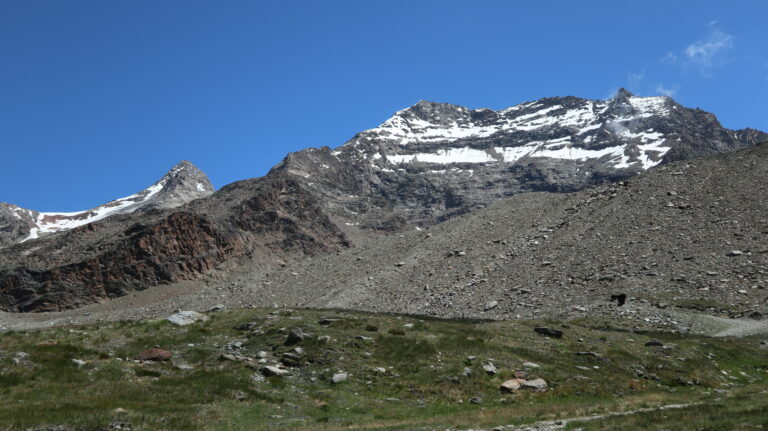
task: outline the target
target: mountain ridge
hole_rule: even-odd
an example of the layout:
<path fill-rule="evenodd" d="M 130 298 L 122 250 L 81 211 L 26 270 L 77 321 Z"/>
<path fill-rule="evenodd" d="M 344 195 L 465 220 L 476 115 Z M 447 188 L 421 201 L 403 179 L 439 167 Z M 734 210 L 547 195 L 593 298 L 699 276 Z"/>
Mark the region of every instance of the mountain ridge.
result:
<path fill-rule="evenodd" d="M 683 107 L 667 97 L 638 98 L 625 91 L 604 102 L 568 96 L 542 99 L 497 111 L 423 101 L 398 112 L 378 127 L 360 132 L 338 148 L 310 148 L 289 154 L 264 177 L 235 182 L 206 197 L 173 209 L 155 208 L 141 213 L 117 215 L 44 239 L 18 244 L 0 251 L 0 308 L 15 311 L 47 311 L 71 308 L 116 297 L 161 284 L 204 279 L 212 269 L 233 270 L 243 266 L 260 273 L 310 257 L 336 252 L 381 236 L 414 228 L 423 229 L 514 195 L 529 192 L 570 192 L 626 179 L 658 165 L 745 148 L 768 138 L 768 134 L 750 129 L 735 131 L 724 129 L 713 114 Z"/>

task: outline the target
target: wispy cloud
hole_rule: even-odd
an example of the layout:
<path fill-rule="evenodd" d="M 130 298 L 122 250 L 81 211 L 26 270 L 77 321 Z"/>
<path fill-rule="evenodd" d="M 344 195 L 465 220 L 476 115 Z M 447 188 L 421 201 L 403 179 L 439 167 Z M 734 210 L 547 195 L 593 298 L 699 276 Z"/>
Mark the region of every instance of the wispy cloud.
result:
<path fill-rule="evenodd" d="M 645 71 L 643 70 L 638 73 L 629 73 L 627 76 L 627 81 L 629 90 L 634 92 L 638 90 L 639 87 L 645 76 Z"/>
<path fill-rule="evenodd" d="M 655 89 L 656 93 L 666 96 L 670 97 L 674 97 L 674 96 L 677 92 L 679 90 L 679 86 L 675 85 L 671 86 L 672 87 L 667 87 L 662 84 L 658 84 Z"/>
<path fill-rule="evenodd" d="M 710 31 L 708 35 L 705 39 L 699 40 L 687 46 L 684 52 L 685 57 L 689 63 L 698 66 L 702 74 L 706 76 L 711 76 L 713 68 L 725 62 L 724 54 L 734 46 L 734 37 L 724 32 L 716 26 L 718 22 L 714 21 L 709 23 Z"/>
<path fill-rule="evenodd" d="M 668 52 L 661 60 L 662 62 L 667 63 L 673 64 L 678 62 L 678 55 L 672 52 Z"/>

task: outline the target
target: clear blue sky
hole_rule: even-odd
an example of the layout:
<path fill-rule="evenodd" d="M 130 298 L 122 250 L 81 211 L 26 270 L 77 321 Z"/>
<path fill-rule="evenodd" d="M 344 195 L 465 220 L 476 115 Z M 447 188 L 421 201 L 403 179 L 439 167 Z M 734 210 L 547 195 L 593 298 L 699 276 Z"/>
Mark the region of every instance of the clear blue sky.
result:
<path fill-rule="evenodd" d="M 329 1 L 2 0 L 0 12 L 0 200 L 43 211 L 81 210 L 146 188 L 179 160 L 189 159 L 207 173 L 217 188 L 236 180 L 263 175 L 288 152 L 312 146 L 339 146 L 359 131 L 378 125 L 396 111 L 423 99 L 497 109 L 547 96 L 572 95 L 603 100 L 621 85 L 644 97 L 666 92 L 685 105 L 712 111 L 729 128 L 753 127 L 768 131 L 768 1 L 538 1 Z"/>

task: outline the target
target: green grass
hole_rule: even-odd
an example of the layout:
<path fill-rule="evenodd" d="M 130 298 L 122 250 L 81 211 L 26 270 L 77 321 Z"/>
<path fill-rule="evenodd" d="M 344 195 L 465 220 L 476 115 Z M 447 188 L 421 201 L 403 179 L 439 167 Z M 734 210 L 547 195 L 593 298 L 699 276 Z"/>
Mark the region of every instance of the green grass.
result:
<path fill-rule="evenodd" d="M 211 315 L 211 320 L 180 328 L 163 321 L 135 322 L 33 331 L 0 333 L 0 430 L 21 430 L 48 425 L 64 425 L 73 430 L 101 430 L 113 422 L 126 422 L 135 430 L 338 430 L 342 429 L 405 430 L 488 427 L 635 409 L 673 403 L 704 403 L 688 410 L 658 412 L 683 424 L 695 416 L 708 417 L 722 429 L 748 429 L 728 417 L 741 415 L 749 426 L 764 424 L 768 413 L 757 396 L 746 396 L 768 387 L 768 355 L 757 348 L 757 338 L 721 339 L 654 332 L 635 334 L 586 321 L 571 322 L 562 339 L 552 339 L 534 333 L 536 325 L 560 326 L 553 322 L 454 321 L 385 314 L 303 310 L 272 313 L 268 310 L 234 310 Z M 255 357 L 258 351 L 268 351 L 270 363 L 295 347 L 283 344 L 289 330 L 299 327 L 314 335 L 300 344 L 306 363 L 285 377 L 260 378 L 259 365 L 218 359 L 232 340 L 242 340 L 241 355 Z M 528 371 L 530 377 L 543 377 L 551 386 L 547 392 L 500 393 L 499 385 L 529 360 L 542 366 Z M 585 429 L 641 429 L 659 422 L 654 412 L 589 422 Z M 139 364 L 132 360 L 140 351 L 157 345 L 174 353 L 172 362 Z M 338 371 L 348 372 L 349 380 L 335 386 L 329 380 Z M 492 361 L 500 371 L 495 375 L 486 375 L 481 366 Z M 256 322 L 258 330 L 253 332 L 234 329 L 247 322 Z M 666 347 L 647 347 L 643 344 L 652 339 L 661 340 Z M 16 352 L 26 352 L 30 356 L 14 366 Z M 318 323 L 323 316 L 338 319 L 324 326 Z M 575 355 L 585 351 L 597 353 L 598 357 Z M 87 364 L 79 368 L 71 359 L 85 360 Z M 484 399 L 480 404 L 468 403 L 473 396 Z M 328 343 L 316 339 L 323 334 L 332 338 Z M 625 428 L 609 428 L 624 422 Z M 635 373 L 643 369 L 645 379 Z"/>

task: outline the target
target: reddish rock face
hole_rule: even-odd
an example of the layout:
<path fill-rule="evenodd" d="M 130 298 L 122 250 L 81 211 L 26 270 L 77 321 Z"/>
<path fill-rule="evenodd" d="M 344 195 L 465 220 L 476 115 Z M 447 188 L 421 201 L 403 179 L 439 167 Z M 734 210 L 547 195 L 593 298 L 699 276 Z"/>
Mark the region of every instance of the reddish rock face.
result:
<path fill-rule="evenodd" d="M 143 361 L 167 361 L 171 359 L 172 355 L 169 351 L 163 349 L 157 348 L 150 348 L 139 353 L 135 358 L 136 360 Z"/>
<path fill-rule="evenodd" d="M 95 230 L 88 225 L 43 241 L 48 250 L 34 250 L 36 259 L 42 269 L 32 269 L 24 259 L 11 255 L 17 248 L 31 247 L 23 243 L 0 252 L 0 262 L 6 256 L 18 262 L 18 267 L 0 270 L 0 309 L 7 311 L 59 311 L 125 295 L 130 292 L 158 285 L 197 278 L 225 262 L 242 257 L 256 259 L 261 267 L 268 269 L 284 261 L 336 250 L 349 245 L 344 235 L 330 220 L 311 195 L 304 192 L 298 183 L 288 180 L 247 183 L 242 189 L 234 188 L 222 193 L 221 199 L 204 202 L 193 208 L 185 207 L 180 211 L 159 212 L 150 215 L 148 224 L 140 215 L 125 216 L 121 219 L 105 220 L 103 226 Z"/>

